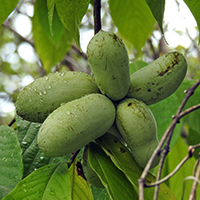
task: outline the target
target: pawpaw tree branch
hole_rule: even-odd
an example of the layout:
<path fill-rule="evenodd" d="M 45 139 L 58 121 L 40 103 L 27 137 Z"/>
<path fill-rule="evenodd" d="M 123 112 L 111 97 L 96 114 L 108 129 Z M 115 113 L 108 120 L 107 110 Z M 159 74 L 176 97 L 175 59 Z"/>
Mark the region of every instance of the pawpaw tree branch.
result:
<path fill-rule="evenodd" d="M 155 200 L 158 198 L 158 194 L 159 182 L 160 176 L 162 169 L 163 164 L 166 156 L 169 151 L 169 146 L 173 132 L 177 123 L 179 123 L 180 119 L 187 114 L 188 114 L 197 109 L 200 108 L 200 106 L 199 104 L 190 108 L 185 111 L 181 112 L 183 108 L 187 102 L 190 97 L 194 94 L 194 92 L 196 89 L 200 84 L 200 78 L 194 85 L 185 91 L 186 95 L 182 102 L 181 103 L 177 111 L 175 116 L 173 116 L 173 119 L 170 125 L 165 132 L 159 144 L 152 155 L 143 171 L 142 175 L 141 176 L 138 180 L 139 188 L 139 200 L 144 200 L 144 187 L 148 187 L 149 186 L 145 185 L 145 179 L 148 173 L 153 162 L 157 155 L 161 154 L 160 167 L 158 171 L 157 178 L 157 184 L 155 184 L 156 186 L 155 192 L 154 199 Z M 163 145 L 166 142 L 165 146 L 162 150 Z"/>
<path fill-rule="evenodd" d="M 99 32 L 101 29 L 101 0 L 94 0 L 94 10 L 93 14 L 94 18 L 94 32 L 95 34 Z"/>

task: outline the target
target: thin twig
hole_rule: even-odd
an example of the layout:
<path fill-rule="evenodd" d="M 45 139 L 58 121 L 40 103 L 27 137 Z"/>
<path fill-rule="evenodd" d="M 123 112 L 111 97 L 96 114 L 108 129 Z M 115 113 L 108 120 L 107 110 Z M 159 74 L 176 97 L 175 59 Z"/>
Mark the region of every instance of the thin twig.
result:
<path fill-rule="evenodd" d="M 198 183 L 196 180 L 194 180 L 192 186 L 189 198 L 188 200 L 194 200 L 196 197 L 196 190 Z M 197 180 L 199 180 L 200 174 L 200 156 L 196 163 L 194 171 L 195 171 L 194 176 L 195 176 Z"/>
<path fill-rule="evenodd" d="M 94 32 L 95 34 L 99 32 L 101 29 L 101 0 L 94 0 L 94 14 L 93 12 L 94 18 Z"/>

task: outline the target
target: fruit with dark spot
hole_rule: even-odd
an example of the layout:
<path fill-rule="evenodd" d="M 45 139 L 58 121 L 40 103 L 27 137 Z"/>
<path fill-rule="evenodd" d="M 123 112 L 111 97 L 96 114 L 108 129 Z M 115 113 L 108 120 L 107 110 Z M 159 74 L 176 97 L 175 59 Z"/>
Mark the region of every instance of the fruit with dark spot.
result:
<path fill-rule="evenodd" d="M 129 64 L 129 60 L 127 51 L 125 46 L 123 42 L 116 34 L 107 32 L 101 30 L 96 34 L 95 34 L 88 44 L 87 48 L 87 52 L 88 60 L 90 64 L 95 80 L 98 86 L 102 93 L 107 95 L 110 98 L 115 101 L 119 100 L 126 96 L 130 85 Z"/>
<path fill-rule="evenodd" d="M 124 140 L 127 144 L 128 148 L 131 150 L 132 154 L 139 166 L 143 168 L 145 167 L 148 161 L 158 144 L 157 133 L 157 127 L 155 119 L 152 113 L 145 103 L 141 101 L 132 98 L 128 98 L 120 102 L 117 107 L 116 120 L 116 125 Z M 155 167 L 159 161 L 159 157 L 157 157 L 151 167 Z"/>
<path fill-rule="evenodd" d="M 73 100 L 84 96 L 88 94 L 100 92 L 95 82 L 93 77 L 83 72 L 76 72 L 69 71 L 65 72 L 58 73 L 52 73 L 46 76 L 37 79 L 33 82 L 24 88 L 19 94 L 17 100 L 15 104 L 17 114 L 21 116 L 23 119 L 34 122 L 43 122 L 48 115 L 57 108 L 62 104 L 60 103 L 66 103 Z"/>
<path fill-rule="evenodd" d="M 131 98 L 135 98 L 144 102 L 145 104 L 150 105 L 158 102 L 168 97 L 176 91 L 182 82 L 186 74 L 187 70 L 187 63 L 184 57 L 180 52 L 174 51 L 175 52 L 170 52 L 162 56 L 148 65 L 144 67 L 132 74 L 131 73 L 130 80 L 131 78 L 130 88 L 127 97 Z"/>
<path fill-rule="evenodd" d="M 43 123 L 38 133 L 38 145 L 41 150 L 47 155 L 55 157 L 63 156 L 74 152 L 83 147 L 93 140 L 101 136 L 107 132 L 111 127 L 114 122 L 115 118 L 115 108 L 112 102 L 108 98 L 101 94 L 90 94 L 83 97 L 72 101 L 62 105 L 51 113 L 46 119 Z"/>

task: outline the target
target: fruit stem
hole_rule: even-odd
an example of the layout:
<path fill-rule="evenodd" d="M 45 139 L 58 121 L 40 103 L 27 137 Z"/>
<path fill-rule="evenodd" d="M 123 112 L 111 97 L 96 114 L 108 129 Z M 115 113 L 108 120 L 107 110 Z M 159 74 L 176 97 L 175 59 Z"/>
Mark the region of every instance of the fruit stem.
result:
<path fill-rule="evenodd" d="M 95 34 L 99 32 L 101 29 L 101 0 L 94 0 L 94 10 L 93 14 L 94 18 L 94 32 Z"/>

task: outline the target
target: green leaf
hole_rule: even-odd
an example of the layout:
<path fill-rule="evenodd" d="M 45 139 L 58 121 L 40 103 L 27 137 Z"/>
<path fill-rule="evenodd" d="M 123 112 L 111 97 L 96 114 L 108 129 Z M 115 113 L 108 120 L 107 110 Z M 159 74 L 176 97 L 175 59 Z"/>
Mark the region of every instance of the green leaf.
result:
<path fill-rule="evenodd" d="M 176 174 L 166 181 L 166 183 L 171 189 L 175 195 L 177 199 L 181 199 L 181 197 L 183 190 L 184 179 L 189 176 L 192 176 L 193 172 L 193 170 L 196 160 L 192 157 L 184 164 Z M 163 169 L 162 174 L 163 177 L 171 173 L 184 157 L 187 155 L 188 151 L 188 147 L 185 143 L 181 137 L 179 137 L 179 139 L 176 144 L 171 150 L 168 154 L 165 161 Z M 184 196 L 183 200 L 188 200 L 189 195 L 191 188 L 193 180 L 189 180 L 185 182 L 184 195 Z M 197 193 L 196 199 L 200 199 L 199 191 L 199 187 L 197 187 Z"/>
<path fill-rule="evenodd" d="M 4 22 L 9 15 L 15 8 L 16 7 L 19 0 L 14 0 L 10 1 L 4 0 L 0 0 L 0 25 Z"/>
<path fill-rule="evenodd" d="M 129 66 L 130 68 L 130 74 L 134 73 L 135 72 L 143 67 L 147 65 L 147 63 L 143 61 L 139 60 L 136 61 L 132 63 L 131 62 Z"/>
<path fill-rule="evenodd" d="M 91 185 L 90 188 L 91 186 L 93 196 L 94 198 L 94 200 L 103 200 L 101 199 L 106 200 L 110 200 L 110 199 L 107 192 L 105 188 L 98 188 L 94 186 Z"/>
<path fill-rule="evenodd" d="M 152 32 L 154 27 L 155 21 L 150 9 L 147 4 L 145 0 L 128 0 L 124 1 L 118 0 L 109 0 L 109 7 L 111 16 L 118 30 L 123 37 L 130 42 L 139 53 L 141 52 L 141 49 L 144 45 L 148 38 Z"/>
<path fill-rule="evenodd" d="M 41 61 L 45 70 L 49 73 L 53 67 L 60 62 L 64 57 L 67 51 L 71 46 L 72 42 L 72 38 L 71 33 L 65 29 L 58 16 L 56 10 L 54 13 L 52 21 L 52 33 L 51 33 L 48 20 L 48 13 L 47 4 L 46 0 L 39 0 L 41 1 L 36 1 L 34 9 L 35 10 L 33 20 L 33 35 L 35 47 Z"/>
<path fill-rule="evenodd" d="M 79 28 L 81 21 L 87 10 L 90 0 L 69 0 L 71 1 L 65 0 L 57 0 L 56 3 L 56 7 L 59 17 L 66 29 L 70 32 L 79 48 L 80 48 L 79 33 Z"/>
<path fill-rule="evenodd" d="M 54 8 L 56 1 L 57 0 L 47 0 L 48 13 L 49 23 L 50 31 L 53 36 L 52 24 L 53 20 Z"/>
<path fill-rule="evenodd" d="M 21 155 L 22 151 L 21 149 L 14 130 L 6 125 L 2 125 L 1 127 L 0 125 L 0 178 L 0 186 L 3 187 L 1 186 L 5 187 L 0 189 L 1 194 L 3 190 L 10 189 L 14 188 L 17 183 L 22 179 L 23 169 L 22 157 Z"/>
<path fill-rule="evenodd" d="M 157 21 L 159 26 L 162 33 L 163 34 L 164 34 L 163 27 L 163 18 L 165 6 L 165 0 L 146 0 L 147 3 L 152 12 L 153 15 Z"/>
<path fill-rule="evenodd" d="M 71 200 L 93 200 L 93 197 L 91 189 L 83 174 L 82 167 L 82 166 L 79 160 L 77 159 L 72 163 L 69 169 L 69 171 L 71 182 Z"/>
<path fill-rule="evenodd" d="M 66 161 L 69 159 L 70 155 L 65 157 L 53 158 L 44 154 L 38 147 L 37 144 L 37 134 L 41 125 L 40 123 L 36 123 L 20 119 L 22 118 L 18 116 L 16 116 L 17 133 L 19 142 L 21 147 L 23 151 L 22 154 L 23 159 L 24 169 L 23 177 L 25 177 L 31 173 L 35 170 L 50 163 L 57 163 L 61 162 Z"/>
<path fill-rule="evenodd" d="M 199 31 L 200 29 L 200 11 L 199 13 L 200 7 L 200 1 L 198 0 L 184 0 L 184 1 L 190 10 L 196 21 L 198 26 Z M 199 36 L 199 44 L 200 42 L 200 34 Z"/>
<path fill-rule="evenodd" d="M 109 156 L 113 162 L 120 170 L 124 172 L 124 173 L 128 179 L 132 184 L 136 192 L 138 193 L 139 189 L 138 188 L 138 180 L 140 177 L 143 171 L 144 170 L 140 167 L 138 165 L 135 161 L 132 155 L 126 147 L 121 143 L 119 139 L 117 139 L 114 135 L 107 133 L 100 138 L 96 140 L 98 144 L 102 146 L 106 151 Z M 160 186 L 159 199 L 166 200 L 172 199 L 174 200 L 175 198 L 172 192 L 165 184 L 161 184 Z M 154 191 L 154 188 L 152 187 L 150 188 L 145 188 L 144 193 L 145 199 L 153 200 Z M 155 177 L 149 173 L 147 176 L 146 180 L 147 184 L 150 183 L 155 182 Z"/>
<path fill-rule="evenodd" d="M 4 200 L 16 200 L 21 199 L 19 200 L 31 199 L 33 200 L 38 199 L 43 200 L 58 199 L 62 199 L 71 200 L 70 195 L 71 197 L 70 182 L 70 177 L 68 171 L 68 167 L 66 163 L 62 163 L 58 164 L 55 164 L 47 165 L 35 171 L 28 176 L 19 183 L 10 194 L 5 197 Z"/>
<path fill-rule="evenodd" d="M 116 167 L 110 159 L 105 153 L 98 145 L 94 143 L 90 143 L 89 145 L 88 160 L 90 164 L 90 165 L 97 174 L 101 180 L 109 195 L 111 199 L 115 200 L 128 199 L 138 199 L 138 196 L 133 187 L 129 181 L 126 177 L 124 173 L 117 168 Z"/>

